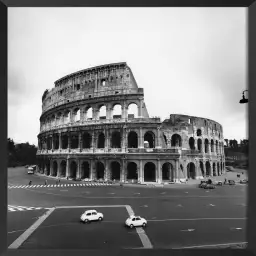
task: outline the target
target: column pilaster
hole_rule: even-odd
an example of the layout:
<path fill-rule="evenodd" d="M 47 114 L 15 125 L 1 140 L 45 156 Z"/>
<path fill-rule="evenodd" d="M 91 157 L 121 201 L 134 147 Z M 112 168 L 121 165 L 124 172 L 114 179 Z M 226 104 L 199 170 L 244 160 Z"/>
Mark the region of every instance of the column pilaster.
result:
<path fill-rule="evenodd" d="M 142 160 L 139 160 L 139 170 L 138 175 L 139 173 L 138 177 L 139 175 L 138 179 L 139 178 L 141 183 L 144 183 L 144 177 L 143 164 Z"/>
<path fill-rule="evenodd" d="M 137 148 L 144 148 L 144 144 L 143 131 L 141 126 L 139 129 L 139 147 Z"/>
<path fill-rule="evenodd" d="M 161 165 L 159 157 L 157 160 L 157 176 L 156 183 L 157 181 L 160 185 L 162 182 L 162 176 Z"/>
<path fill-rule="evenodd" d="M 181 182 L 179 180 L 179 167 L 178 169 L 179 164 L 179 160 L 175 160 L 175 182 L 177 183 Z"/>

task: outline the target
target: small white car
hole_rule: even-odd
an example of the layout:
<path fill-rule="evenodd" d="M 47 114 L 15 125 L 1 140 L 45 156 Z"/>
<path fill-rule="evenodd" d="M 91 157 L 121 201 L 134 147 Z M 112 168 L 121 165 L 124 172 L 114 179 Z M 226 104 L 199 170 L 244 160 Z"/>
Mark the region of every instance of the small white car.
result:
<path fill-rule="evenodd" d="M 103 214 L 99 212 L 98 212 L 95 210 L 88 210 L 86 211 L 81 215 L 80 220 L 85 223 L 93 221 L 98 221 L 99 219 L 99 221 L 103 220 Z"/>
<path fill-rule="evenodd" d="M 139 216 L 135 216 L 134 215 L 130 216 L 125 222 L 125 225 L 131 228 L 136 227 L 143 226 L 144 228 L 147 224 L 147 223 L 146 219 L 143 218 Z"/>

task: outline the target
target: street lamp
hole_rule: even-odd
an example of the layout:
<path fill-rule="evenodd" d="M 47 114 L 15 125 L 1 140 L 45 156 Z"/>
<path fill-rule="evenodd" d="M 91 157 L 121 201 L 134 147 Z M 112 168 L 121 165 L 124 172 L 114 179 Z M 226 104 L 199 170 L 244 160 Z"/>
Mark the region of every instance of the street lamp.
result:
<path fill-rule="evenodd" d="M 244 90 L 243 93 L 242 99 L 238 102 L 241 104 L 248 103 L 248 98 L 245 98 L 244 93 L 245 91 L 249 91 L 248 90 Z"/>

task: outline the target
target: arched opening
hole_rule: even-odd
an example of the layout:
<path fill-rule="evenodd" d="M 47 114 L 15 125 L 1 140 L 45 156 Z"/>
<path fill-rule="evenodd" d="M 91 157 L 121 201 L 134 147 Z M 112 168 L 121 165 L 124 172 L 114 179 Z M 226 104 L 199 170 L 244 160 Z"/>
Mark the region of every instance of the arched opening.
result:
<path fill-rule="evenodd" d="M 130 180 L 137 180 L 138 178 L 137 164 L 133 162 L 129 162 L 127 166 L 127 179 Z"/>
<path fill-rule="evenodd" d="M 216 173 L 216 165 L 217 164 L 213 163 L 213 176 L 214 176 L 218 175 Z"/>
<path fill-rule="evenodd" d="M 47 160 L 46 167 L 46 175 L 49 176 L 50 174 L 50 162 L 51 161 Z"/>
<path fill-rule="evenodd" d="M 53 142 L 55 151 L 57 149 L 59 149 L 59 137 L 56 133 L 55 135 L 54 133 L 53 138 L 54 141 Z"/>
<path fill-rule="evenodd" d="M 111 148 L 121 148 L 121 137 L 120 132 L 116 131 L 115 130 L 112 134 L 111 141 Z"/>
<path fill-rule="evenodd" d="M 65 177 L 66 175 L 66 161 L 63 160 L 60 165 L 60 177 Z"/>
<path fill-rule="evenodd" d="M 83 135 L 82 140 L 83 148 L 90 148 L 91 147 L 91 143 L 92 139 L 90 134 L 87 132 L 86 131 Z"/>
<path fill-rule="evenodd" d="M 90 167 L 89 162 L 86 161 L 82 163 L 81 175 L 81 179 L 87 179 L 85 178 L 89 179 L 90 177 Z"/>
<path fill-rule="evenodd" d="M 138 107 L 135 103 L 131 103 L 128 107 L 128 119 L 137 118 L 138 116 Z"/>
<path fill-rule="evenodd" d="M 201 129 L 197 129 L 197 136 L 201 136 L 202 134 L 202 133 Z"/>
<path fill-rule="evenodd" d="M 70 122 L 70 111 L 66 111 L 64 114 L 64 123 L 66 124 Z"/>
<path fill-rule="evenodd" d="M 210 176 L 211 172 L 211 166 L 208 160 L 206 163 L 206 175 L 207 177 Z"/>
<path fill-rule="evenodd" d="M 57 115 L 56 120 L 56 125 L 61 125 L 62 123 L 62 115 L 60 111 Z"/>
<path fill-rule="evenodd" d="M 196 177 L 195 164 L 192 162 L 190 162 L 187 166 L 187 175 L 188 179 L 195 179 Z"/>
<path fill-rule="evenodd" d="M 92 120 L 93 115 L 92 114 L 92 107 L 90 107 L 86 109 L 85 114 L 85 119 L 88 120 Z"/>
<path fill-rule="evenodd" d="M 174 174 L 173 167 L 171 163 L 167 162 L 168 163 L 164 163 L 162 166 L 162 180 L 165 181 L 174 181 Z"/>
<path fill-rule="evenodd" d="M 75 161 L 72 161 L 70 165 L 70 173 L 69 177 L 72 178 L 76 178 L 77 170 L 77 165 Z"/>
<path fill-rule="evenodd" d="M 111 179 L 114 180 L 120 180 L 120 172 L 121 170 L 120 163 L 115 161 L 111 163 Z"/>
<path fill-rule="evenodd" d="M 195 148 L 195 141 L 193 137 L 190 137 L 189 140 L 189 145 L 191 150 L 194 150 Z"/>
<path fill-rule="evenodd" d="M 205 139 L 205 153 L 209 153 L 209 143 L 208 139 Z"/>
<path fill-rule="evenodd" d="M 54 127 L 55 125 L 55 115 L 52 115 L 51 120 L 51 127 Z"/>
<path fill-rule="evenodd" d="M 96 165 L 96 178 L 97 180 L 104 179 L 104 175 L 105 169 L 104 164 L 101 162 L 97 162 Z"/>
<path fill-rule="evenodd" d="M 97 147 L 100 148 L 105 148 L 105 135 L 102 133 L 100 133 L 98 137 L 98 143 Z"/>
<path fill-rule="evenodd" d="M 105 107 L 104 105 L 100 107 L 99 110 L 99 119 L 106 119 L 106 105 Z"/>
<path fill-rule="evenodd" d="M 164 141 L 166 148 L 168 145 L 166 135 L 163 135 Z"/>
<path fill-rule="evenodd" d="M 211 141 L 211 152 L 214 152 L 214 142 L 212 138 Z"/>
<path fill-rule="evenodd" d="M 56 161 L 54 161 L 53 164 L 53 171 L 52 176 L 56 177 L 57 175 L 58 169 L 58 165 Z"/>
<path fill-rule="evenodd" d="M 65 134 L 64 136 L 63 134 L 61 138 L 62 142 L 62 149 L 67 149 L 68 145 L 68 136 Z"/>
<path fill-rule="evenodd" d="M 145 181 L 148 182 L 146 181 L 155 182 L 156 180 L 156 171 L 155 164 L 151 162 L 147 162 L 144 167 L 144 181 Z"/>
<path fill-rule="evenodd" d="M 144 138 L 144 142 L 148 141 L 146 142 L 148 142 L 148 147 L 150 148 L 154 148 L 155 146 L 155 136 L 153 132 L 148 131 L 148 132 L 145 133 Z"/>
<path fill-rule="evenodd" d="M 201 152 L 202 152 L 202 141 L 203 140 L 199 139 L 197 141 L 198 150 Z"/>
<path fill-rule="evenodd" d="M 76 108 L 73 113 L 74 116 L 73 117 L 74 122 L 79 122 L 80 120 L 80 116 L 81 118 L 80 113 L 80 109 L 78 108 Z"/>
<path fill-rule="evenodd" d="M 216 141 L 216 153 L 219 153 L 218 145 L 218 141 Z"/>
<path fill-rule="evenodd" d="M 204 178 L 205 175 L 204 166 L 202 161 L 200 161 L 200 168 L 201 174 Z"/>
<path fill-rule="evenodd" d="M 52 137 L 47 137 L 47 148 L 48 150 L 52 149 Z"/>
<path fill-rule="evenodd" d="M 73 134 L 71 137 L 71 149 L 77 149 L 79 146 L 79 139 L 77 134 Z"/>
<path fill-rule="evenodd" d="M 178 134 L 173 134 L 171 138 L 171 146 L 174 147 L 181 147 L 182 145 L 181 136 Z"/>
<path fill-rule="evenodd" d="M 118 119 L 122 118 L 122 108 L 120 104 L 116 104 L 115 106 L 114 104 L 113 110 L 112 114 L 113 112 L 113 119 Z"/>
<path fill-rule="evenodd" d="M 130 133 L 129 131 L 128 138 L 128 148 L 138 148 L 138 136 L 136 132 L 132 131 Z"/>

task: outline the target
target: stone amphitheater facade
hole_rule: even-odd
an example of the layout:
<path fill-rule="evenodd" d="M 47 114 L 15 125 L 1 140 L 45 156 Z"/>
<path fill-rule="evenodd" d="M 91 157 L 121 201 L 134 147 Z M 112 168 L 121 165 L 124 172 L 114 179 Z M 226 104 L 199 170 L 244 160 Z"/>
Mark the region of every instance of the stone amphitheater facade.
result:
<path fill-rule="evenodd" d="M 113 180 L 125 182 L 153 182 L 160 183 L 173 181 L 178 182 L 183 178 L 194 179 L 220 175 L 225 171 L 224 142 L 222 125 L 210 119 L 192 116 L 176 114 L 171 114 L 169 118 L 162 122 L 158 117 L 149 117 L 144 98 L 143 88 L 139 88 L 131 70 L 125 62 L 99 66 L 79 71 L 57 80 L 53 89 L 45 91 L 42 97 L 42 113 L 40 119 L 40 132 L 38 136 L 37 171 L 43 174 L 58 177 L 67 177 L 77 179 L 102 180 Z"/>

